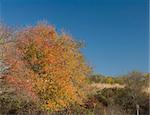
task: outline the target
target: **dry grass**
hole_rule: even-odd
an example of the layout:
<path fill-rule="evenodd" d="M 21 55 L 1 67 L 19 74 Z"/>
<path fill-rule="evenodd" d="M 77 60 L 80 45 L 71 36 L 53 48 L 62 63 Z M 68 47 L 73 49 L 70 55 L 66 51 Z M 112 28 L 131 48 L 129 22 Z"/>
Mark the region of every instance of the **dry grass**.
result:
<path fill-rule="evenodd" d="M 101 90 L 105 88 L 124 88 L 126 86 L 124 85 L 117 84 L 113 84 L 99 83 L 95 83 L 91 84 L 92 87 L 100 90 Z"/>

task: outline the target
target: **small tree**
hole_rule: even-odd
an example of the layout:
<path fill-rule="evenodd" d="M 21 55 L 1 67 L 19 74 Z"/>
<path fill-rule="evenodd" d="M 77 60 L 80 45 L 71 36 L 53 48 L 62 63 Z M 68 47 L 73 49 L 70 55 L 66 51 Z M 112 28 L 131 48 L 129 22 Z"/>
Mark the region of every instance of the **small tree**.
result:
<path fill-rule="evenodd" d="M 84 58 L 79 49 L 81 46 L 81 44 L 75 41 L 69 36 L 65 34 L 58 35 L 53 27 L 45 24 L 40 24 L 36 26 L 24 29 L 24 30 L 18 33 L 17 38 L 17 42 L 12 49 L 16 48 L 15 52 L 11 50 L 6 54 L 5 60 L 6 64 L 10 67 L 8 72 L 5 74 L 7 82 L 13 86 L 19 91 L 24 92 L 23 94 L 29 96 L 33 100 L 40 102 L 41 106 L 45 109 L 52 111 L 57 111 L 70 106 L 70 104 L 74 104 L 76 103 L 81 104 L 85 96 L 84 86 L 86 86 L 86 76 L 88 76 L 90 72 L 90 68 L 85 62 Z"/>
<path fill-rule="evenodd" d="M 132 100 L 133 100 L 135 105 L 133 106 L 137 109 L 137 113 L 138 115 L 140 108 L 141 110 L 142 104 L 141 102 L 142 98 L 146 99 L 145 98 L 147 99 L 148 98 L 144 95 L 143 94 L 143 90 L 147 87 L 148 87 L 149 82 L 148 78 L 149 78 L 145 73 L 145 75 L 142 73 L 136 71 L 132 71 L 134 72 L 129 73 L 126 78 L 125 83 L 126 81 L 126 88 L 130 90 L 130 95 L 132 96 Z M 142 96 L 143 95 L 143 97 Z"/>

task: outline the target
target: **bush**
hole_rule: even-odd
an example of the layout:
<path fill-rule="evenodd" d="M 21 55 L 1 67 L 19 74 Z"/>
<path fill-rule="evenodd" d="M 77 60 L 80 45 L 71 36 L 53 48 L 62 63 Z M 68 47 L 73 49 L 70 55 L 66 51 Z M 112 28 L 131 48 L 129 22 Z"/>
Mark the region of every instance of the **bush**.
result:
<path fill-rule="evenodd" d="M 143 114 L 148 114 L 149 112 L 149 97 L 147 93 L 140 92 L 140 90 L 135 96 L 135 92 L 132 89 L 126 88 L 119 89 L 115 88 L 116 89 L 112 88 L 114 89 L 104 89 L 100 91 L 98 91 L 96 95 L 97 95 L 98 98 L 100 103 L 102 103 L 104 99 L 106 103 L 107 101 L 107 106 L 115 106 L 120 108 L 118 109 L 121 109 L 127 113 L 131 114 L 135 114 L 136 112 L 136 105 L 138 104 L 140 108 L 140 113 Z"/>
<path fill-rule="evenodd" d="M 80 51 L 81 43 L 74 40 L 69 36 L 65 34 L 58 35 L 53 27 L 46 24 L 38 24 L 37 26 L 24 29 L 16 34 L 16 39 L 13 43 L 5 53 L 4 61 L 8 68 L 7 71 L 3 73 L 4 78 L 6 83 L 11 87 L 15 88 L 17 94 L 22 94 L 29 98 L 34 102 L 36 102 L 40 105 L 42 109 L 50 111 L 59 111 L 64 109 L 75 103 L 82 104 L 83 100 L 87 97 L 84 89 L 87 83 L 87 77 L 90 73 L 90 67 L 86 63 L 83 56 Z"/>

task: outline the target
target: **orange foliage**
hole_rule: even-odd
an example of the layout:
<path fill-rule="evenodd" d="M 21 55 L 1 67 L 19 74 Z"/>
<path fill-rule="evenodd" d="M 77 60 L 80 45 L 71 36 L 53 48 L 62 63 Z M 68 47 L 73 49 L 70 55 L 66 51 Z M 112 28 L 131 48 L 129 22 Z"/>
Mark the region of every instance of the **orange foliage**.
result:
<path fill-rule="evenodd" d="M 86 86 L 86 76 L 90 74 L 90 69 L 86 63 L 85 63 L 83 55 L 79 52 L 80 44 L 76 42 L 69 36 L 64 34 L 58 35 L 53 27 L 43 24 L 39 24 L 39 25 L 25 29 L 21 32 L 18 33 L 17 38 L 17 42 L 15 45 L 16 51 L 16 55 L 10 55 L 5 57 L 7 64 L 11 66 L 7 75 L 7 77 L 10 84 L 15 84 L 14 81 L 16 81 L 16 87 L 20 87 L 23 90 L 28 91 L 31 96 L 37 97 L 40 101 L 43 108 L 48 110 L 55 111 L 68 107 L 70 104 L 79 103 L 81 104 L 85 96 L 84 86 Z M 8 75 L 15 79 L 12 81 L 11 77 L 8 77 Z M 18 84 L 24 85 L 20 86 Z"/>

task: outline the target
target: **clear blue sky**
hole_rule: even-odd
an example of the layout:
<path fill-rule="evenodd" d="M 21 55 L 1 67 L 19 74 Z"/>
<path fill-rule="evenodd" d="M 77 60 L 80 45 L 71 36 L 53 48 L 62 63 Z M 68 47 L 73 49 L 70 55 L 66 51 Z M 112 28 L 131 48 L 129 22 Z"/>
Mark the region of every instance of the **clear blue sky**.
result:
<path fill-rule="evenodd" d="M 32 25 L 42 20 L 47 20 L 48 22 L 56 27 L 59 32 L 62 28 L 64 30 L 76 39 L 81 40 L 85 42 L 86 46 L 82 51 L 84 54 L 88 62 L 93 68 L 96 73 L 100 73 L 106 75 L 117 75 L 124 74 L 130 71 L 134 70 L 138 70 L 144 72 L 148 72 L 148 14 L 148 10 L 149 5 L 148 0 L 1 0 L 1 20 L 7 24 L 7 25 L 16 26 Z"/>

